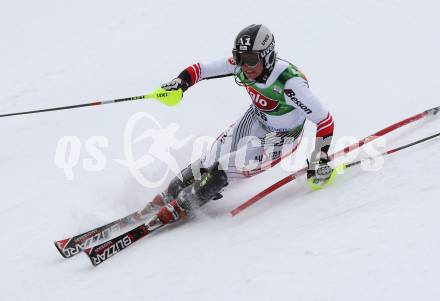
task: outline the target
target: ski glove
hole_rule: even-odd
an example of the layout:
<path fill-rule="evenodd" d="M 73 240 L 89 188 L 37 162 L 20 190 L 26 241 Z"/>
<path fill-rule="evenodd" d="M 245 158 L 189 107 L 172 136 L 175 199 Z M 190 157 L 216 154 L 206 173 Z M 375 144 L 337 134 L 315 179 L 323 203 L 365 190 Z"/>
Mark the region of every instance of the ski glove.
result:
<path fill-rule="evenodd" d="M 328 183 L 331 177 L 333 172 L 333 168 L 328 164 L 329 160 L 326 158 L 320 158 L 319 160 L 315 160 L 311 161 L 307 160 L 308 167 L 307 174 L 307 181 L 310 187 L 314 190 L 320 189 L 321 188 Z"/>
<path fill-rule="evenodd" d="M 165 90 L 169 91 L 174 90 L 182 89 L 183 93 L 184 92 L 188 89 L 189 85 L 186 81 L 178 77 L 171 81 L 163 84 L 161 87 Z"/>

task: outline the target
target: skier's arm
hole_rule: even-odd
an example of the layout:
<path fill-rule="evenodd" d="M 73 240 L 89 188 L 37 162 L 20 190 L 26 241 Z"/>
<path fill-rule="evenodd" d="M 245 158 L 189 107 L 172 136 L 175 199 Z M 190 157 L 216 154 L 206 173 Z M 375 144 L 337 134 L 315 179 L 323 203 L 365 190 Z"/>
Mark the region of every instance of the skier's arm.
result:
<path fill-rule="evenodd" d="M 305 114 L 307 119 L 316 124 L 317 128 L 316 134 L 315 147 L 308 162 L 307 181 L 310 187 L 314 190 L 322 188 L 331 181 L 334 170 L 329 165 L 329 158 L 328 153 L 333 135 L 334 125 L 333 119 L 329 111 L 324 107 L 316 96 L 312 93 L 306 80 L 299 77 L 290 79 L 286 84 L 285 89 L 285 97 L 289 99 L 290 103 Z"/>
<path fill-rule="evenodd" d="M 311 157 L 311 162 L 323 158 L 328 159 L 328 153 L 333 135 L 334 128 L 334 124 L 332 116 L 328 110 L 324 107 L 316 96 L 312 93 L 306 80 L 300 77 L 291 78 L 286 84 L 285 89 L 285 95 L 286 101 L 304 113 L 307 119 L 316 124 L 317 127 L 315 147 Z"/>
<path fill-rule="evenodd" d="M 167 90 L 172 90 L 181 88 L 184 91 L 198 82 L 205 79 L 209 79 L 230 76 L 234 75 L 236 67 L 235 62 L 231 59 L 221 59 L 213 61 L 206 63 L 197 63 L 190 66 L 184 69 L 178 76 L 170 82 L 161 86 Z"/>

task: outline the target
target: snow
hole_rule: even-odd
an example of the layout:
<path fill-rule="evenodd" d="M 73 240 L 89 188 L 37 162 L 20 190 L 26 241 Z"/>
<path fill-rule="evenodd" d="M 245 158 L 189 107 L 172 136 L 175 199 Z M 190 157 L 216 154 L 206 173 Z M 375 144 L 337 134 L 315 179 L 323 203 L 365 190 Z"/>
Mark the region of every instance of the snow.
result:
<path fill-rule="evenodd" d="M 95 269 L 82 254 L 68 260 L 61 259 L 52 241 L 89 229 L 140 208 L 160 189 L 149 189 L 138 185 L 127 169 L 114 159 L 124 159 L 123 136 L 126 123 L 137 112 L 148 112 L 164 126 L 175 122 L 180 126 L 178 137 L 215 136 L 242 114 L 249 104 L 249 97 L 229 78 L 202 82 L 188 91 L 178 107 L 167 107 L 155 102 L 144 101 L 0 119 L 2 200 L 0 204 L 1 294 L 3 300 L 209 300 L 438 300 L 440 293 L 440 242 L 438 167 L 440 145 L 437 139 L 390 156 L 380 171 L 349 170 L 325 190 L 310 193 L 302 179 L 284 187 L 232 219 L 227 212 L 288 173 L 278 167 L 228 190 L 223 199 L 208 204 L 190 221 L 140 241 Z M 438 105 L 437 95 L 440 45 L 438 35 L 440 5 L 435 1 L 372 0 L 364 1 L 264 1 L 255 0 L 207 2 L 197 1 L 46 1 L 22 1 L 0 3 L 0 34 L 2 38 L 0 54 L 0 114 L 139 95 L 150 92 L 191 63 L 229 56 L 235 34 L 247 24 L 264 22 L 274 33 L 279 54 L 302 68 L 309 78 L 313 90 L 331 110 L 335 120 L 336 139 L 351 136 L 361 138 L 397 121 Z M 64 136 L 77 136 L 81 144 L 78 163 L 73 169 L 74 180 L 70 181 L 55 163 L 57 142 Z M 387 148 L 404 144 L 439 131 L 438 119 L 406 127 L 387 138 Z M 106 159 L 101 170 L 89 173 L 81 164 L 90 157 L 86 150 L 86 142 L 97 135 L 109 143 L 102 149 Z M 307 147 L 305 142 L 295 163 L 301 168 L 306 157 Z M 179 155 L 179 164 L 188 164 L 190 151 L 188 146 Z M 162 166 L 154 165 L 150 177 L 162 172 Z M 308 126 L 305 137 L 313 137 L 313 127 Z"/>

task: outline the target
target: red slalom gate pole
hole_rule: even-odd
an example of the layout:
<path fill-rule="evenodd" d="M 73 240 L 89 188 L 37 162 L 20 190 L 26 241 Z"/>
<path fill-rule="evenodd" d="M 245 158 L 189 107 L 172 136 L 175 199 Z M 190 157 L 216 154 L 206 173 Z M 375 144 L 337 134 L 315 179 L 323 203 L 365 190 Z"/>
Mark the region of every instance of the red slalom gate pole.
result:
<path fill-rule="evenodd" d="M 354 162 L 344 164 L 344 168 L 350 168 L 358 165 L 364 162 L 373 160 L 376 158 L 382 157 L 393 154 L 399 151 L 410 147 L 427 141 L 431 140 L 440 136 L 440 132 L 436 134 L 432 135 L 424 138 L 405 145 L 389 150 L 377 156 L 359 160 Z"/>
<path fill-rule="evenodd" d="M 440 106 L 422 112 L 391 125 L 369 136 L 362 139 L 356 143 L 349 146 L 329 156 L 331 161 L 336 158 L 346 154 L 370 142 L 395 130 L 419 120 L 432 116 L 436 115 L 440 110 Z M 230 211 L 230 215 L 234 216 L 238 214 L 244 210 L 269 194 L 288 183 L 303 175 L 307 172 L 307 167 L 305 167 L 287 176 L 263 190 L 240 205 L 234 209 Z"/>

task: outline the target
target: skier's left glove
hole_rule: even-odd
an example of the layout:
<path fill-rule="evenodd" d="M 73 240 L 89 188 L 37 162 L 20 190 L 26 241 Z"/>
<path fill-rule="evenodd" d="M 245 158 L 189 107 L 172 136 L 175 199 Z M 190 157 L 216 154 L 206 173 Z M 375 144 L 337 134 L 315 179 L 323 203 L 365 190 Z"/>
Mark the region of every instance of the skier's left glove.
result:
<path fill-rule="evenodd" d="M 307 174 L 307 181 L 312 190 L 317 190 L 323 188 L 327 184 L 328 184 L 331 177 L 333 173 L 334 169 L 328 164 L 329 162 L 328 158 L 322 157 L 316 160 L 310 160 L 312 161 L 307 160 L 308 167 Z"/>
<path fill-rule="evenodd" d="M 161 87 L 162 88 L 165 90 L 169 91 L 174 90 L 182 89 L 183 93 L 184 92 L 188 89 L 189 85 L 186 81 L 178 77 L 171 81 L 163 84 Z"/>

